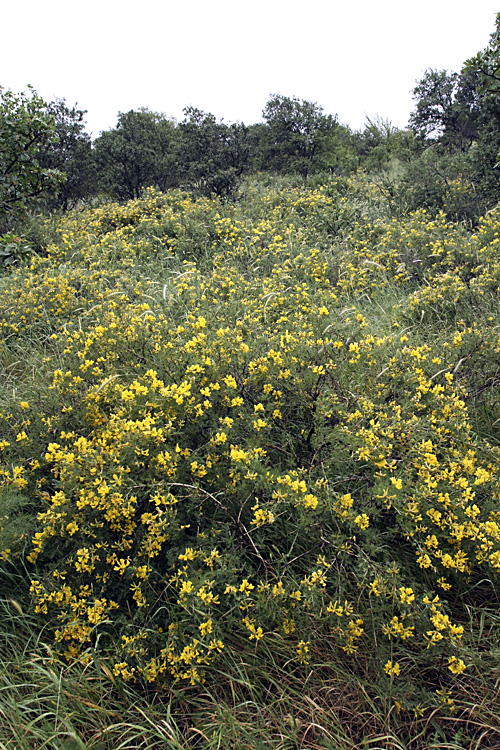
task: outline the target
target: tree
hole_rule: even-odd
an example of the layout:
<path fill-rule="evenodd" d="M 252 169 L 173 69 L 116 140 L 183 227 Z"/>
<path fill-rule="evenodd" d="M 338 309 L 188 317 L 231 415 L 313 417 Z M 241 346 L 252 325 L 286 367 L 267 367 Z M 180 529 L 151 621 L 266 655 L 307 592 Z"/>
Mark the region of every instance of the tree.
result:
<path fill-rule="evenodd" d="M 477 139 L 480 115 L 480 111 L 477 93 L 477 77 L 474 72 L 465 71 L 461 74 L 428 69 L 413 91 L 413 96 L 416 101 L 416 106 L 410 117 L 410 127 L 419 138 L 433 141 L 439 145 L 443 151 L 450 153 L 468 151 L 473 141 Z"/>
<path fill-rule="evenodd" d="M 155 186 L 163 190 L 177 186 L 174 154 L 176 135 L 175 124 L 162 114 L 153 112 L 145 108 L 136 111 L 132 110 L 126 113 L 119 113 L 117 128 L 103 132 L 95 141 L 95 156 L 100 175 L 100 186 L 119 199 L 125 200 L 139 197 L 144 187 Z"/>
<path fill-rule="evenodd" d="M 274 94 L 263 109 L 263 116 L 267 125 L 266 152 L 268 165 L 282 172 L 298 172 L 306 182 L 308 173 L 328 167 L 326 158 L 330 145 L 330 139 L 337 127 L 336 117 L 325 115 L 321 106 L 309 101 Z"/>
<path fill-rule="evenodd" d="M 47 105 L 46 112 L 53 118 L 55 125 L 54 140 L 41 151 L 39 159 L 42 166 L 49 169 L 57 169 L 66 175 L 65 181 L 59 185 L 54 194 L 49 196 L 47 201 L 50 206 L 67 209 L 71 203 L 90 196 L 95 191 L 96 171 L 90 135 L 85 130 L 85 123 L 84 119 L 86 112 L 78 109 L 76 105 L 70 109 L 64 99 L 57 99 Z"/>
<path fill-rule="evenodd" d="M 31 201 L 50 191 L 56 190 L 64 179 L 64 175 L 57 169 L 44 166 L 40 157 L 55 141 L 55 119 L 47 110 L 47 105 L 30 86 L 28 94 L 16 94 L 0 86 L 0 230 L 4 230 L 20 221 L 26 214 Z"/>
<path fill-rule="evenodd" d="M 500 202 L 500 184 L 498 172 L 500 160 L 500 12 L 496 17 L 495 30 L 490 36 L 490 42 L 488 46 L 465 63 L 463 73 L 474 76 L 476 81 L 476 94 L 478 98 L 480 114 L 479 125 L 479 133 L 477 142 L 471 152 L 472 169 L 478 190 L 484 201 L 486 208 Z"/>
<path fill-rule="evenodd" d="M 470 72 L 476 73 L 479 77 L 479 94 L 484 96 L 489 93 L 496 93 L 500 92 L 500 13 L 496 14 L 495 30 L 490 36 L 490 43 L 485 49 L 479 52 L 465 63 L 464 70 Z"/>
<path fill-rule="evenodd" d="M 432 147 L 434 154 L 424 152 L 413 169 L 407 173 L 412 196 L 419 194 L 418 200 L 425 198 L 424 205 L 442 206 L 452 216 L 474 222 L 482 212 L 500 201 L 500 183 L 498 179 L 498 164 L 500 160 L 500 12 L 496 17 L 496 26 L 487 48 L 466 62 L 460 74 L 444 71 L 428 70 L 414 89 L 416 107 L 410 118 L 410 127 L 426 148 Z M 466 186 L 453 194 L 452 184 Z"/>
<path fill-rule="evenodd" d="M 499 163 L 500 159 L 500 99 L 499 92 L 490 91 L 487 96 L 481 97 L 481 106 L 478 137 L 469 152 L 471 179 L 475 186 L 476 191 L 482 202 L 482 211 L 487 210 L 500 201 Z"/>
<path fill-rule="evenodd" d="M 247 127 L 240 123 L 226 124 L 222 121 L 217 121 L 213 114 L 204 112 L 194 107 L 184 108 L 185 119 L 178 126 L 179 133 L 177 157 L 179 180 L 181 184 L 205 195 L 213 195 L 227 197 L 233 194 L 243 173 L 248 168 L 250 149 Z"/>
<path fill-rule="evenodd" d="M 327 147 L 322 157 L 322 166 L 325 165 L 330 173 L 338 175 L 345 175 L 356 171 L 359 165 L 359 157 L 355 134 L 351 130 L 349 126 L 338 124 L 328 139 Z"/>
<path fill-rule="evenodd" d="M 367 171 L 376 171 L 387 170 L 399 163 L 406 164 L 417 156 L 421 149 L 414 133 L 408 130 L 401 130 L 394 126 L 390 121 L 377 115 L 373 119 L 367 117 L 364 130 L 356 133 L 355 138 L 360 161 L 360 166 Z"/>

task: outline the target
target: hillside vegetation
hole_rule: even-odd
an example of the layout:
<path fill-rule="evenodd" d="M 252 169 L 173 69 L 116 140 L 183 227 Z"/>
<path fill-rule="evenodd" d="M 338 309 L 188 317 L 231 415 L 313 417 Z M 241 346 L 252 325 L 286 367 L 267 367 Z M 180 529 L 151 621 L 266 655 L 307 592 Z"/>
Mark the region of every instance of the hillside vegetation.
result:
<path fill-rule="evenodd" d="M 380 748 L 498 748 L 500 512 L 499 506 L 500 212 L 493 209 L 472 229 L 421 209 L 396 219 L 389 199 L 364 175 L 330 179 L 307 188 L 289 181 L 247 180 L 236 202 L 147 189 L 141 198 L 123 204 L 103 202 L 31 224 L 30 237 L 39 252 L 0 278 L 1 390 L 1 588 L 11 593 L 2 613 L 1 747 L 14 748 Z"/>
<path fill-rule="evenodd" d="M 316 103 L 273 94 L 257 124 L 227 123 L 189 106 L 181 123 L 146 108 L 119 114 L 117 126 L 92 141 L 85 131 L 85 112 L 58 99 L 47 104 L 31 89 L 21 94 L 0 90 L 0 750 L 479 750 L 500 748 L 500 397 L 500 198 L 498 171 L 500 152 L 500 13 L 489 44 L 457 73 L 428 69 L 414 89 L 415 108 L 404 131 L 377 117 L 356 133 Z"/>

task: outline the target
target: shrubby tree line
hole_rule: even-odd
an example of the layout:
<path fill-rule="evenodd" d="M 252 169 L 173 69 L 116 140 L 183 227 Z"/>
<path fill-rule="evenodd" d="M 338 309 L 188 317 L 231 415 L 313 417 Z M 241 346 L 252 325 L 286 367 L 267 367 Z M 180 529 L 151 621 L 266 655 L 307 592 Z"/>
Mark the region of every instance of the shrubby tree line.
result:
<path fill-rule="evenodd" d="M 500 68 L 499 63 L 500 13 L 488 47 L 466 63 L 461 73 L 429 69 L 413 90 L 415 105 L 407 129 L 400 130 L 381 118 L 368 119 L 362 131 L 353 131 L 313 102 L 273 94 L 263 109 L 263 121 L 257 124 L 227 123 L 194 107 L 185 108 L 182 122 L 145 108 L 118 114 L 116 127 L 101 133 L 93 142 L 85 129 L 85 112 L 61 98 L 46 104 L 32 88 L 19 95 L 0 87 L 0 232 L 15 227 L 35 204 L 50 209 L 66 209 L 80 201 L 103 194 L 120 201 L 138 197 L 145 187 L 188 189 L 200 194 L 232 198 L 245 175 L 257 172 L 298 175 L 305 183 L 317 174 L 345 176 L 359 169 L 378 175 L 381 190 L 392 196 L 395 210 L 410 210 L 423 206 L 432 211 L 445 210 L 451 218 L 472 220 L 500 199 L 498 168 L 500 145 Z"/>

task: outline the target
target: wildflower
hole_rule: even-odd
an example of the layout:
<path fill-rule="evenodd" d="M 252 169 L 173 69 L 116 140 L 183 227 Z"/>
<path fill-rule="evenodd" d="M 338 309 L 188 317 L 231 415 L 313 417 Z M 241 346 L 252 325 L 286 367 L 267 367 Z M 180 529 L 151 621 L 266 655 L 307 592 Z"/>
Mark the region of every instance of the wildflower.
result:
<path fill-rule="evenodd" d="M 448 669 L 454 674 L 458 676 L 464 671 L 465 671 L 466 667 L 465 663 L 454 655 L 448 658 Z"/>
<path fill-rule="evenodd" d="M 364 530 L 368 528 L 369 526 L 369 518 L 367 514 L 362 514 L 357 516 L 354 520 L 355 524 L 359 526 L 360 529 Z"/>
<path fill-rule="evenodd" d="M 302 640 L 298 643 L 296 651 L 298 661 L 303 664 L 308 663 L 309 659 L 309 652 L 310 642 Z"/>
<path fill-rule="evenodd" d="M 393 666 L 392 660 L 388 660 L 384 666 L 384 670 L 390 677 L 399 676 L 400 674 L 400 668 L 399 663 L 396 662 Z"/>
<path fill-rule="evenodd" d="M 415 600 L 415 596 L 412 589 L 410 588 L 401 587 L 399 590 L 400 592 L 400 600 L 402 604 L 410 604 Z"/>

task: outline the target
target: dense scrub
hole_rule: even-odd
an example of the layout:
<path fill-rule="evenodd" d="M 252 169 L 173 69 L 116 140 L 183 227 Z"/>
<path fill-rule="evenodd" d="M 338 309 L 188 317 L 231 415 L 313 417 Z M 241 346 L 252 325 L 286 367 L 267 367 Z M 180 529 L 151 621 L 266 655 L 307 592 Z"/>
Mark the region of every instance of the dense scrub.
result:
<path fill-rule="evenodd" d="M 309 674 L 323 675 L 323 684 L 360 685 L 356 701 L 376 718 L 365 723 L 352 719 L 342 742 L 360 742 L 400 722 L 423 748 L 436 725 L 466 732 L 468 739 L 493 748 L 499 719 L 473 718 L 466 697 L 473 691 L 487 702 L 495 692 L 500 545 L 498 403 L 500 349 L 498 308 L 500 213 L 492 210 L 473 231 L 423 209 L 397 219 L 380 191 L 361 176 L 306 189 L 249 183 L 236 203 L 147 190 L 139 200 L 75 210 L 37 227 L 40 254 L 1 279 L 0 318 L 3 334 L 0 357 L 4 387 L 0 408 L 2 574 L 43 629 L 55 659 L 85 667 L 98 659 L 115 685 L 159 691 L 182 688 L 200 696 L 220 673 L 237 680 L 242 663 L 277 684 Z M 294 747 L 327 747 L 328 729 L 303 734 L 298 723 Z M 311 681 L 312 697 L 321 703 L 320 679 Z"/>

